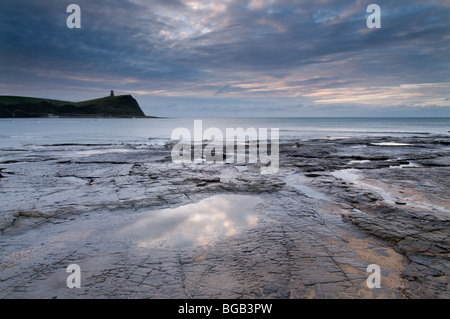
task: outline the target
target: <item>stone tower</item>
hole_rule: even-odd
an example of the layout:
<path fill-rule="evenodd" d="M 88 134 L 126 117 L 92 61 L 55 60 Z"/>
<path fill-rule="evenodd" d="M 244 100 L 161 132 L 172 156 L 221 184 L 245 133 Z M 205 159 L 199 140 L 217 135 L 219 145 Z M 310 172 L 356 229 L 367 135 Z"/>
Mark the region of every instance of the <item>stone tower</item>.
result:
<path fill-rule="evenodd" d="M 111 90 L 110 95 L 112 98 L 114 96 L 114 92 L 115 91 Z"/>

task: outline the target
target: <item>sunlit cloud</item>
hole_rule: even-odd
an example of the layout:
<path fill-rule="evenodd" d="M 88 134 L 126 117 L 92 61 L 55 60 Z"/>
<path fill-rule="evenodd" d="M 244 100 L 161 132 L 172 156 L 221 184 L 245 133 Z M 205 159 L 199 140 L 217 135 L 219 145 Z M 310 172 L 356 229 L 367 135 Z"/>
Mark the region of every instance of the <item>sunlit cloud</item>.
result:
<path fill-rule="evenodd" d="M 450 82 L 442 83 L 403 84 L 396 87 L 359 88 L 332 90 L 333 89 L 323 90 L 304 95 L 314 99 L 314 103 L 333 103 L 352 103 L 371 104 L 400 105 L 405 104 L 405 101 L 412 106 L 450 106 L 447 92 L 450 92 Z"/>

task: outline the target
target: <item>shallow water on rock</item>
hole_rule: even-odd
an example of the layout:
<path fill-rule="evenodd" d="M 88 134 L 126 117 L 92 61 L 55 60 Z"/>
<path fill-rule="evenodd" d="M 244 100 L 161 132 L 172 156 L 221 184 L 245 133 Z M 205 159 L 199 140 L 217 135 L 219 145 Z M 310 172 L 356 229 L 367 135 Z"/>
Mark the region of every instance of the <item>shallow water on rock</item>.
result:
<path fill-rule="evenodd" d="M 405 143 L 389 142 L 381 142 L 377 143 L 370 143 L 371 145 L 378 146 L 410 146 L 413 144 Z"/>
<path fill-rule="evenodd" d="M 85 180 L 74 176 L 69 176 L 65 177 L 62 177 L 63 180 L 65 180 L 76 183 L 84 184 L 88 184 L 88 181 Z"/>
<path fill-rule="evenodd" d="M 290 185 L 296 188 L 306 195 L 308 197 L 312 198 L 316 200 L 325 201 L 332 201 L 330 197 L 329 197 L 323 193 L 317 191 L 311 187 L 307 186 L 308 178 L 303 175 L 299 174 L 295 174 L 288 176 L 285 178 L 285 182 L 289 185 Z"/>
<path fill-rule="evenodd" d="M 235 235 L 246 229 L 256 226 L 258 222 L 258 217 L 254 211 L 255 206 L 263 201 L 258 197 L 246 195 L 216 195 L 199 202 L 182 206 L 175 208 L 144 212 L 137 215 L 132 222 L 118 231 L 117 235 L 129 238 L 140 247 L 185 247 L 210 244 L 221 237 Z"/>
<path fill-rule="evenodd" d="M 330 174 L 339 179 L 341 179 L 347 183 L 358 183 L 363 177 L 362 175 L 358 174 L 360 171 L 356 169 L 341 169 L 343 170 L 339 170 L 331 172 L 332 173 Z"/>

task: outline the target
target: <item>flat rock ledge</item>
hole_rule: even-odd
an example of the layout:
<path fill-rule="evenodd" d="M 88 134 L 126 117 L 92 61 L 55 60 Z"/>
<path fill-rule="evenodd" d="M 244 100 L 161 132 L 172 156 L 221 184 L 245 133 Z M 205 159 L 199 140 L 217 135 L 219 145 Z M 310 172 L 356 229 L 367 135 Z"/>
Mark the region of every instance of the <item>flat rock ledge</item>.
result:
<path fill-rule="evenodd" d="M 165 145 L 135 144 L 54 144 L 36 148 L 0 148 L 0 298 L 449 298 L 450 248 L 450 136 L 414 135 L 406 137 L 371 137 L 280 141 L 280 169 L 275 175 L 261 175 L 260 164 L 174 164 L 170 157 L 171 141 Z M 216 195 L 248 196 L 261 199 L 252 209 L 258 221 L 240 232 L 217 236 L 200 245 L 172 246 L 164 241 L 144 246 L 132 232 L 125 236 L 119 231 L 140 214 L 153 214 L 200 202 Z M 81 288 L 68 289 L 66 267 L 71 264 L 80 265 L 82 277 Z M 381 270 L 381 288 L 369 289 L 366 283 L 368 276 L 367 265 L 378 264 Z"/>

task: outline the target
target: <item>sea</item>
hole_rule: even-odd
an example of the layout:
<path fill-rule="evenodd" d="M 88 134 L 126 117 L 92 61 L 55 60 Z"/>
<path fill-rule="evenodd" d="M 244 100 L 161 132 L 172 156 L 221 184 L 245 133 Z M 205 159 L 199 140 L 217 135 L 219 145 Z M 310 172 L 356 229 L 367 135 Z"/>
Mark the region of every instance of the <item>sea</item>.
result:
<path fill-rule="evenodd" d="M 257 129 L 264 128 L 268 130 L 275 128 L 279 129 L 280 139 L 287 138 L 305 139 L 350 137 L 379 136 L 449 135 L 450 129 L 450 118 L 375 118 L 371 117 L 359 118 L 327 118 L 323 117 L 311 118 L 264 118 L 259 118 L 133 118 L 125 119 L 103 118 L 39 118 L 17 119 L 0 119 L 0 148 L 23 147 L 34 145 L 41 146 L 59 144 L 125 144 L 129 143 L 150 144 L 163 144 L 171 139 L 173 130 L 177 128 L 186 128 L 193 134 L 195 120 L 201 120 L 203 131 L 209 128 L 218 128 L 225 134 L 226 128 L 253 128 Z"/>

